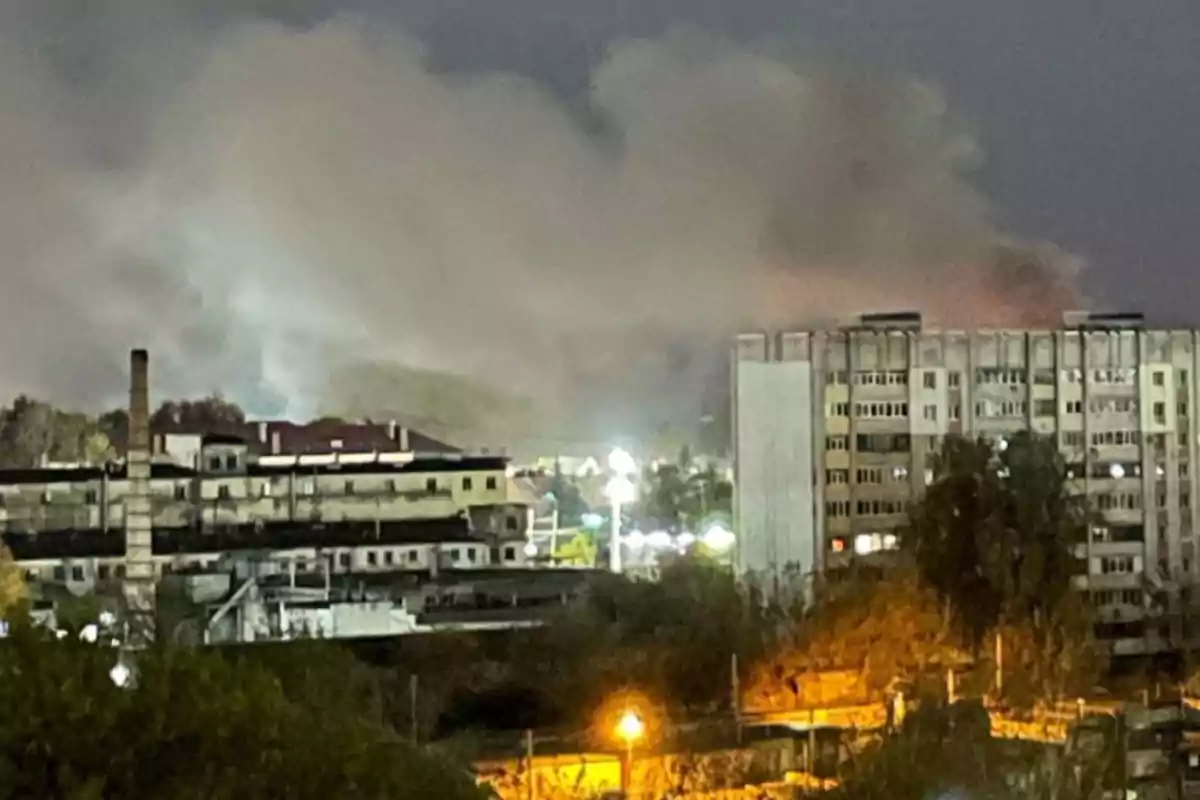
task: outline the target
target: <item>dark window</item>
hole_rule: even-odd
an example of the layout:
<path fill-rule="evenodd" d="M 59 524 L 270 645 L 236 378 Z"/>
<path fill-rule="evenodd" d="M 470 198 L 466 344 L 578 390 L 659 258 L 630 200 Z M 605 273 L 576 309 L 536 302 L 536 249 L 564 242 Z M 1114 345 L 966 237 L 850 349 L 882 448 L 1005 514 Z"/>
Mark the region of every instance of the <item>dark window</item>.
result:
<path fill-rule="evenodd" d="M 214 456 L 208 459 L 208 463 L 210 471 L 216 472 L 221 470 L 221 461 L 220 457 Z"/>
<path fill-rule="evenodd" d="M 471 563 L 475 563 L 477 556 L 475 548 L 467 548 L 466 552 L 467 556 L 467 560 Z"/>
<path fill-rule="evenodd" d="M 504 559 L 508 561 L 515 560 L 516 556 L 516 551 L 515 547 L 511 546 L 504 547 Z"/>
<path fill-rule="evenodd" d="M 187 500 L 187 486 L 181 484 L 174 487 L 174 496 L 176 500 Z"/>
<path fill-rule="evenodd" d="M 236 455 L 230 454 L 225 457 L 225 466 L 227 470 L 232 471 L 237 470 L 237 459 Z"/>
<path fill-rule="evenodd" d="M 124 578 L 125 574 L 125 566 L 122 564 L 117 564 L 113 570 L 115 577 L 120 578 Z"/>
<path fill-rule="evenodd" d="M 427 492 L 433 493 L 438 490 L 437 479 L 432 477 L 426 479 L 426 488 Z"/>
<path fill-rule="evenodd" d="M 218 498 L 222 500 L 226 500 L 230 499 L 231 495 L 230 488 L 228 485 L 219 485 L 218 488 Z"/>
<path fill-rule="evenodd" d="M 415 563 L 418 559 L 418 552 L 415 550 L 409 550 L 407 554 L 407 558 L 410 563 Z"/>
<path fill-rule="evenodd" d="M 394 552 L 389 550 L 384 552 L 384 563 L 391 566 L 394 562 Z"/>
<path fill-rule="evenodd" d="M 506 518 L 506 529 L 510 531 L 514 531 L 518 530 L 518 521 L 516 517 L 510 516 Z"/>
<path fill-rule="evenodd" d="M 96 490 L 87 490 L 85 493 L 84 503 L 90 505 L 95 505 L 98 501 L 98 494 Z"/>
<path fill-rule="evenodd" d="M 467 476 L 462 478 L 462 489 L 465 491 L 471 491 L 473 486 L 473 482 L 471 476 Z"/>
<path fill-rule="evenodd" d="M 111 569 L 109 565 L 105 564 L 100 564 L 98 567 L 98 578 L 101 580 L 105 580 L 109 578 L 110 573 Z"/>
<path fill-rule="evenodd" d="M 377 553 L 374 551 L 368 551 L 367 556 L 367 561 L 369 565 L 377 565 Z"/>
<path fill-rule="evenodd" d="M 456 562 L 460 561 L 460 551 L 456 548 L 450 550 L 450 557 L 451 561 Z"/>
<path fill-rule="evenodd" d="M 338 558 L 340 567 L 347 568 L 350 566 L 350 554 L 345 552 L 339 554 Z"/>
<path fill-rule="evenodd" d="M 72 581 L 80 582 L 84 580 L 84 571 L 82 566 L 73 566 L 71 572 Z"/>
<path fill-rule="evenodd" d="M 353 480 L 346 480 L 344 486 L 344 493 L 347 495 L 355 495 L 355 486 Z"/>
<path fill-rule="evenodd" d="M 64 581 L 66 578 L 66 572 L 65 567 L 61 566 L 56 566 L 53 570 L 53 576 L 56 581 Z"/>
<path fill-rule="evenodd" d="M 497 479 L 494 477 L 488 477 L 486 480 L 486 490 L 495 490 L 497 487 Z"/>

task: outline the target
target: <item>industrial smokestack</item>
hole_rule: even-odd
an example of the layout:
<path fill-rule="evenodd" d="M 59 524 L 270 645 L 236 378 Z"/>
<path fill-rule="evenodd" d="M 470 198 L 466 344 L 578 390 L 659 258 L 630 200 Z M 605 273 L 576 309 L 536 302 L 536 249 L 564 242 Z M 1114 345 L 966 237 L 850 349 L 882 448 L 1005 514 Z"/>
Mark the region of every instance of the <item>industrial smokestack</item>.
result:
<path fill-rule="evenodd" d="M 152 519 L 150 493 L 151 463 L 149 417 L 148 352 L 143 349 L 134 349 L 130 357 L 130 393 L 128 435 L 126 451 L 126 473 L 128 492 L 125 501 L 125 577 L 123 587 L 129 618 L 131 644 L 146 644 L 153 639 L 155 615 L 155 580 L 152 555 Z"/>

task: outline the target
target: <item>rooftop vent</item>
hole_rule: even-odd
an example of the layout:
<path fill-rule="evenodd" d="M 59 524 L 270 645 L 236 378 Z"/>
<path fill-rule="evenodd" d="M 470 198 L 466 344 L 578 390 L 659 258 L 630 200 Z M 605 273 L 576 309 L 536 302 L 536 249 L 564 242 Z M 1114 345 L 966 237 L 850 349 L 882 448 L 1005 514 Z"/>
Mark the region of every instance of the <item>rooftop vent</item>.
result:
<path fill-rule="evenodd" d="M 1064 313 L 1063 318 L 1064 327 L 1071 328 L 1104 329 L 1139 329 L 1145 326 L 1145 318 L 1143 314 L 1130 312 L 1095 312 L 1073 311 Z"/>
<path fill-rule="evenodd" d="M 922 317 L 920 313 L 915 311 L 901 311 L 899 312 L 889 312 L 869 313 L 860 315 L 857 321 L 858 325 L 865 328 L 884 329 L 918 330 L 922 329 Z"/>

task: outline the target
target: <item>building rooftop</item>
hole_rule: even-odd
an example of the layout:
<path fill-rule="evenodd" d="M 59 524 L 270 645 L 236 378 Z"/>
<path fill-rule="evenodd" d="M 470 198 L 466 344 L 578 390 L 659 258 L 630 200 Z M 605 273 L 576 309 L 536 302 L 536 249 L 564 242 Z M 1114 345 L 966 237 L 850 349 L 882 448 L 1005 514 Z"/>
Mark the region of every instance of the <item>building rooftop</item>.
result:
<path fill-rule="evenodd" d="M 400 450 L 423 454 L 453 454 L 463 452 L 456 447 L 395 423 L 349 422 L 333 419 L 323 419 L 305 423 L 276 420 L 248 421 L 241 423 L 225 423 L 201 430 L 189 425 L 168 422 L 152 425 L 152 436 L 187 435 L 203 437 L 205 443 L 246 444 L 253 452 L 263 455 L 299 455 L 332 453 L 365 453 Z M 118 451 L 123 454 L 125 446 L 124 442 L 118 444 Z"/>
<path fill-rule="evenodd" d="M 241 474 L 258 477 L 282 476 L 297 473 L 307 475 L 344 475 L 394 473 L 425 473 L 506 470 L 507 458 L 496 456 L 469 456 L 449 453 L 439 457 L 418 455 L 404 460 L 381 458 L 358 461 L 289 459 L 280 464 L 273 456 L 265 457 L 263 462 L 252 459 L 241 473 L 211 473 L 165 461 L 157 461 L 152 464 L 152 478 L 164 480 L 203 477 L 235 477 Z M 104 466 L 86 466 L 16 469 L 0 469 L 0 485 L 68 483 L 82 483 L 97 481 L 106 476 L 111 480 L 125 480 L 126 466 L 118 463 Z"/>

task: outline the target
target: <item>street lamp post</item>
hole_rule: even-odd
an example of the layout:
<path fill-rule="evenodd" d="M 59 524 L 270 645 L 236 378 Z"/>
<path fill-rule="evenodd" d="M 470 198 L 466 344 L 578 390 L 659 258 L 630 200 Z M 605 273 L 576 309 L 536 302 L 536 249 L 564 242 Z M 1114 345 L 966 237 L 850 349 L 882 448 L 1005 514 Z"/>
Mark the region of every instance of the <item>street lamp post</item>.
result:
<path fill-rule="evenodd" d="M 631 780 L 633 748 L 636 742 L 644 736 L 645 728 L 644 722 L 636 711 L 629 709 L 624 712 L 617 724 L 616 733 L 625 746 L 620 773 L 620 789 L 622 797 L 627 797 Z"/>
<path fill-rule="evenodd" d="M 629 477 L 636 472 L 636 464 L 630 454 L 621 448 L 616 448 L 609 454 L 608 465 L 613 474 L 605 488 L 610 504 L 611 523 L 610 530 L 610 570 L 616 574 L 622 572 L 622 559 L 620 539 L 622 506 L 632 502 L 636 496 L 636 486 Z"/>

